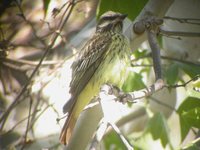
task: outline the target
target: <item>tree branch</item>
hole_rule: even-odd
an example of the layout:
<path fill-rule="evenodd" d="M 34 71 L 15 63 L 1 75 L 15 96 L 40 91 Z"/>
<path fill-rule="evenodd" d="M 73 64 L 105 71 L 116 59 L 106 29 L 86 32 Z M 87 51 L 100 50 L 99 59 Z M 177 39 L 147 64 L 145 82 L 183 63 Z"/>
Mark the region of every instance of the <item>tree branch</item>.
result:
<path fill-rule="evenodd" d="M 157 80 L 162 78 L 161 60 L 160 59 L 160 49 L 158 45 L 158 41 L 157 40 L 155 31 L 151 30 L 146 29 L 148 30 L 146 31 L 147 33 L 149 44 L 151 48 L 152 53 L 153 65 L 154 70 L 156 79 Z"/>
<path fill-rule="evenodd" d="M 175 0 L 161 0 L 163 1 L 157 0 L 151 0 L 147 2 L 147 3 L 143 9 L 137 17 L 125 31 L 125 35 L 130 39 L 130 43 L 132 50 L 138 49 L 137 48 L 142 42 L 146 40 L 144 34 L 140 34 L 138 35 L 137 33 L 133 32 L 133 27 L 135 23 L 141 20 L 143 20 L 149 17 L 155 16 L 159 18 L 163 18 L 168 9 L 174 1 Z"/>
<path fill-rule="evenodd" d="M 168 19 L 177 21 L 181 23 L 185 23 L 197 25 L 200 25 L 200 19 L 194 18 L 176 18 L 178 17 L 165 16 L 164 19 Z"/>
<path fill-rule="evenodd" d="M 200 37 L 200 33 L 196 32 L 188 32 L 174 31 L 169 31 L 168 29 L 168 31 L 162 28 L 160 28 L 159 33 L 166 36 L 177 36 L 192 37 Z"/>

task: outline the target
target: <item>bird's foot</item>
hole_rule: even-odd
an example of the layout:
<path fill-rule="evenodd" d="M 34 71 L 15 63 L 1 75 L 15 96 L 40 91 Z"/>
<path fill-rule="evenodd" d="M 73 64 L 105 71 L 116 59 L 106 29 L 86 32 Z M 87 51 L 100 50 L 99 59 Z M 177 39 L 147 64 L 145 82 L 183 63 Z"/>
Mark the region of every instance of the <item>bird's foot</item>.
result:
<path fill-rule="evenodd" d="M 118 101 L 124 104 L 128 102 L 131 98 L 131 95 L 127 93 L 125 93 L 120 89 L 116 86 L 115 85 L 107 84 L 109 83 L 106 84 L 107 88 L 107 94 L 110 95 L 114 95 L 116 98 L 113 100 Z"/>

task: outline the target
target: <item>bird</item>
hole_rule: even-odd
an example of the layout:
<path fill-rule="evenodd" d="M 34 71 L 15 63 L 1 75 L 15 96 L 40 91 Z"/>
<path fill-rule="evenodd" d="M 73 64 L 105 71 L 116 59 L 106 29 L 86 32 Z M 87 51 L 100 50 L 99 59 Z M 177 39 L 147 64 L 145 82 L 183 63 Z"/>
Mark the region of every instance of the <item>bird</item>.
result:
<path fill-rule="evenodd" d="M 110 84 L 115 86 L 121 89 L 125 81 L 128 76 L 128 69 L 130 65 L 130 54 L 131 50 L 128 38 L 123 35 L 123 22 L 127 15 L 112 11 L 108 11 L 103 14 L 100 18 L 96 26 L 96 30 L 92 37 L 88 40 L 79 52 L 78 51 L 77 57 L 71 66 L 72 70 L 72 78 L 70 84 L 70 89 L 71 97 L 65 105 L 64 104 L 63 111 L 64 113 L 68 113 L 66 120 L 60 134 L 60 142 L 65 145 L 68 145 L 73 132 L 75 126 L 79 116 L 85 107 L 97 96 L 100 91 L 101 86 L 104 84 Z"/>

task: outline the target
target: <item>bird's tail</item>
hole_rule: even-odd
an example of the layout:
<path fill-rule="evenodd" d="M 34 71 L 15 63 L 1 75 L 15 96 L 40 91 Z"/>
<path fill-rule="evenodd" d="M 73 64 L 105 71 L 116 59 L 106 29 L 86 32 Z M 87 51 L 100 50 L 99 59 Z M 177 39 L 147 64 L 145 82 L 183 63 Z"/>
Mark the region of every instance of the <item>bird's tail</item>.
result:
<path fill-rule="evenodd" d="M 75 118 L 73 111 L 72 114 L 71 112 L 66 120 L 61 132 L 60 137 L 60 142 L 65 145 L 69 143 L 69 140 L 72 134 L 72 132 L 75 126 L 76 120 L 77 122 L 76 116 Z"/>

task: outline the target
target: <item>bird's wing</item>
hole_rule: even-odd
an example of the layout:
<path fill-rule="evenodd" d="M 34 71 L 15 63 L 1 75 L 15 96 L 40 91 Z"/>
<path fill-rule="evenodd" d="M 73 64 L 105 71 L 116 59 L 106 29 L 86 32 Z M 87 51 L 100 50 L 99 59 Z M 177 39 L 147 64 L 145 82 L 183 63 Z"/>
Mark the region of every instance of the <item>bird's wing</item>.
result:
<path fill-rule="evenodd" d="M 106 34 L 104 35 L 94 35 L 92 39 L 88 41 L 85 45 L 80 51 L 78 57 L 78 58 L 72 65 L 72 79 L 70 85 L 70 91 L 72 95 L 72 97 L 69 101 L 64 107 L 63 110 L 64 112 L 68 112 L 75 102 L 77 97 L 81 92 L 87 84 L 92 77 L 102 60 L 103 57 L 106 51 L 108 50 L 111 43 L 111 37 Z"/>

